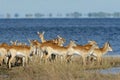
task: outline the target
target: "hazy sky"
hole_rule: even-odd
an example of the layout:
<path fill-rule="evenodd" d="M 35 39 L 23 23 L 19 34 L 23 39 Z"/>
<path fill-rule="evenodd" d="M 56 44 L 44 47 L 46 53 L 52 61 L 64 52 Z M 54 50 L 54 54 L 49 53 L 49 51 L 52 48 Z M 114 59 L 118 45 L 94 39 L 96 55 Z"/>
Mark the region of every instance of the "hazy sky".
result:
<path fill-rule="evenodd" d="M 20 14 L 29 13 L 34 13 L 38 12 L 43 13 L 67 13 L 76 11 L 84 13 L 91 12 L 96 12 L 100 11 L 109 12 L 116 12 L 120 11 L 120 0 L 0 0 L 0 14 L 3 13 L 1 14 L 8 13 L 22 13 Z"/>

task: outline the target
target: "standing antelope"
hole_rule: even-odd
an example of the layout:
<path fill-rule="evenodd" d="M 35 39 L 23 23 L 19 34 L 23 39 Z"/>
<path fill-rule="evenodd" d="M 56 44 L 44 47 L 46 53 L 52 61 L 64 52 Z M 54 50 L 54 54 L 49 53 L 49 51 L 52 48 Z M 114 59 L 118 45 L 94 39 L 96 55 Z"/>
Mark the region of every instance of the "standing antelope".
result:
<path fill-rule="evenodd" d="M 97 44 L 96 41 L 90 40 L 92 41 L 88 41 L 88 44 L 82 45 L 77 45 L 75 49 L 78 48 L 79 49 L 80 47 L 80 51 L 82 47 L 84 51 L 85 50 L 88 50 L 86 51 L 90 50 L 93 45 L 97 45 Z M 67 56 L 67 61 L 70 61 L 72 56 L 73 56 L 74 53 L 72 53 Z M 89 59 L 90 55 L 88 52 L 87 59 Z M 98 48 L 97 46 L 95 47 Z"/>
<path fill-rule="evenodd" d="M 42 43 L 46 42 L 50 42 L 58 44 L 59 46 L 63 46 L 64 42 L 65 44 L 65 39 L 61 37 L 58 35 L 56 36 L 58 37 L 52 40 L 45 40 L 44 37 L 44 33 L 46 32 L 39 33 L 41 32 L 37 32 L 38 35 L 41 40 Z"/>
<path fill-rule="evenodd" d="M 44 37 L 44 33 L 46 32 L 39 33 L 41 32 L 37 32 L 38 35 L 41 40 L 42 43 L 54 43 L 58 45 L 59 46 L 63 46 L 64 42 L 65 44 L 65 39 L 61 37 L 58 35 L 56 36 L 58 37 L 52 40 L 45 40 Z M 52 53 L 51 58 L 53 60 L 57 59 L 57 57 L 54 53 L 53 55 Z M 37 50 L 41 51 L 38 49 L 37 49 Z M 45 56 L 45 55 L 44 54 L 44 56 Z"/>
<path fill-rule="evenodd" d="M 46 61 L 51 55 L 52 54 L 53 54 L 61 56 L 61 58 L 63 58 L 65 59 L 66 55 L 72 51 L 73 49 L 72 48 L 77 45 L 75 43 L 74 41 L 70 41 L 69 45 L 66 47 L 56 45 L 58 44 L 52 43 L 43 43 L 41 46 L 41 48 L 42 50 L 47 52 L 48 53 L 45 57 Z M 62 59 L 61 59 L 61 60 L 62 60 Z"/>
<path fill-rule="evenodd" d="M 24 64 L 28 62 L 28 59 L 30 59 L 30 56 L 34 50 L 34 47 L 32 46 L 28 47 L 30 46 L 12 46 L 8 51 L 8 55 L 12 56 L 9 58 L 8 64 L 9 70 L 11 68 L 11 64 L 12 60 L 16 57 L 22 58 L 22 61 L 24 67 Z"/>
<path fill-rule="evenodd" d="M 67 59 L 67 61 L 70 61 L 72 56 L 74 55 L 74 53 L 80 55 L 80 53 L 83 59 L 83 63 L 85 63 L 84 57 L 85 58 L 84 56 L 86 56 L 88 59 L 90 56 L 89 52 L 91 52 L 88 50 L 92 49 L 92 47 L 93 45 L 97 45 L 97 43 L 95 41 L 91 40 L 92 41 L 88 41 L 88 44 L 82 45 L 77 45 L 76 47 L 72 47 L 75 49 L 73 53 L 70 54 L 68 54 Z M 98 46 L 95 47 L 96 48 L 98 48 Z M 81 52 L 79 52 L 80 49 Z M 94 48 L 93 46 L 93 50 Z M 78 53 L 77 51 L 78 49 Z"/>
<path fill-rule="evenodd" d="M 10 46 L 8 44 L 4 43 L 0 44 L 0 65 L 2 65 L 3 61 L 4 60 L 7 65 L 8 59 L 8 57 L 7 52 Z"/>
<path fill-rule="evenodd" d="M 109 42 L 106 42 L 102 48 L 95 49 L 92 54 L 93 55 L 97 57 L 97 61 L 101 64 L 102 64 L 102 56 L 108 52 L 108 51 L 112 51 L 112 47 L 111 47 Z"/>
<path fill-rule="evenodd" d="M 95 48 L 99 48 L 98 47 L 95 43 L 95 45 L 92 45 L 88 50 L 87 48 L 83 46 L 79 46 L 73 47 L 74 51 L 74 53 L 79 54 L 77 55 L 81 55 L 83 61 L 83 65 L 86 65 L 86 59 L 88 55 L 89 57 L 89 54 L 93 52 Z M 71 55 L 70 53 L 69 55 Z"/>
<path fill-rule="evenodd" d="M 44 39 L 44 33 L 46 32 L 39 33 L 41 32 L 37 32 L 38 35 L 41 40 L 42 44 L 43 43 L 47 41 Z"/>

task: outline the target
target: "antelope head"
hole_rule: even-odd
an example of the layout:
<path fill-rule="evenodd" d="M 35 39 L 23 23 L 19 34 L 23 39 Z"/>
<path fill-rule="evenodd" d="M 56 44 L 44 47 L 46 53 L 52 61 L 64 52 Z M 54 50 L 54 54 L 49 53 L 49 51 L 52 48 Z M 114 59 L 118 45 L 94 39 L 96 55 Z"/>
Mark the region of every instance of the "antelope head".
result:
<path fill-rule="evenodd" d="M 58 43 L 60 46 L 64 46 L 63 45 L 66 41 L 66 40 L 58 35 L 57 34 L 58 39 Z"/>
<path fill-rule="evenodd" d="M 108 49 L 107 47 L 108 51 L 113 51 L 113 50 L 109 42 L 107 42 L 107 45 Z"/>
<path fill-rule="evenodd" d="M 69 45 L 73 46 L 71 47 L 76 47 L 77 46 L 75 42 L 76 41 L 73 41 L 71 40 Z"/>

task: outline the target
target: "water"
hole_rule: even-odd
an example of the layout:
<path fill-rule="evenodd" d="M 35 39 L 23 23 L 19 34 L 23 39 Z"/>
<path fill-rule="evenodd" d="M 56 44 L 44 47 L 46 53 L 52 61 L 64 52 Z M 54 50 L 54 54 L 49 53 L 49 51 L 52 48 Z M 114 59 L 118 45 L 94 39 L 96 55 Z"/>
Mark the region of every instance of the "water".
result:
<path fill-rule="evenodd" d="M 4 42 L 9 43 L 12 39 L 13 41 L 17 40 L 21 42 L 25 42 L 28 44 L 27 38 L 28 39 L 35 39 L 40 40 L 37 34 L 37 30 L 38 31 L 40 32 L 45 31 L 45 39 L 49 40 L 55 38 L 56 38 L 57 35 L 59 35 L 66 39 L 67 43 L 66 41 L 65 45 L 69 43 L 69 40 L 75 40 L 77 44 L 82 44 L 82 45 L 87 43 L 89 39 L 90 40 L 95 40 L 101 48 L 107 40 L 108 41 L 109 41 L 113 49 L 113 52 L 109 52 L 108 55 L 120 55 L 120 26 L 120 19 L 0 19 L 0 43 Z"/>
<path fill-rule="evenodd" d="M 120 74 L 120 67 L 114 67 L 112 68 L 100 70 L 99 71 L 100 73 L 107 74 Z"/>

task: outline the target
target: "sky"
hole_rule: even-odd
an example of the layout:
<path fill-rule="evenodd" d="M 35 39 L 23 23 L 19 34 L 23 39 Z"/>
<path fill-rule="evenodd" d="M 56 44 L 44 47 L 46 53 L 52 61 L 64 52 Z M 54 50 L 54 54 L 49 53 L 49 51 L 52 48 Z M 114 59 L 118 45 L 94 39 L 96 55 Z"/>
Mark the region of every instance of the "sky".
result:
<path fill-rule="evenodd" d="M 68 13 L 75 12 L 75 11 L 83 13 L 94 12 L 101 12 L 99 11 L 108 12 L 119 12 L 120 10 L 120 0 L 0 0 L 0 14 L 10 13 L 11 14 L 17 13 L 21 14 L 32 13 L 39 13 L 37 12 L 46 14 L 49 13 L 54 13 L 52 14 L 61 13 L 63 14 Z"/>

